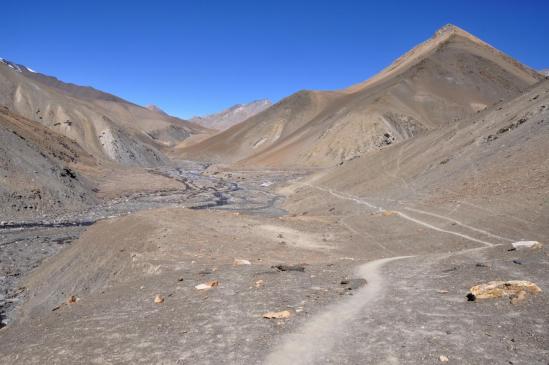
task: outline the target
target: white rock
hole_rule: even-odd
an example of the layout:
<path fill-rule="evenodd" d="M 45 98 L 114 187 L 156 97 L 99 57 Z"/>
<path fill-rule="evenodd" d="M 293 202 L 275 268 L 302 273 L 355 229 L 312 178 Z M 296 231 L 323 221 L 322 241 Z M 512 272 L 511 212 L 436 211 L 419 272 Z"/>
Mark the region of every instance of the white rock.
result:
<path fill-rule="evenodd" d="M 211 280 L 206 283 L 200 284 L 195 286 L 195 289 L 200 290 L 206 290 L 210 289 L 219 285 L 219 282 L 216 280 Z"/>
<path fill-rule="evenodd" d="M 241 259 L 236 259 L 234 260 L 234 264 L 235 266 L 246 265 L 251 265 L 251 262 L 249 260 Z"/>
<path fill-rule="evenodd" d="M 537 241 L 518 241 L 513 243 L 512 244 L 513 248 L 519 249 L 526 248 L 540 248 L 544 245 L 543 244 Z"/>

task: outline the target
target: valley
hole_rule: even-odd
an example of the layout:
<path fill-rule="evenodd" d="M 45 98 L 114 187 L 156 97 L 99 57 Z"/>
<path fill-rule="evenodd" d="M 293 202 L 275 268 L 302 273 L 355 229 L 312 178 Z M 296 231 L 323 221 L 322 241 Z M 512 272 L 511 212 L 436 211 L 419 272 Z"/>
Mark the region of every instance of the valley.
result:
<path fill-rule="evenodd" d="M 2 59 L 0 71 L 0 363 L 171 364 L 434 364 L 447 362 L 469 364 L 546 364 L 549 357 L 549 252 L 549 79 L 456 26 L 447 25 L 370 79 L 340 90 L 296 92 L 275 104 L 262 100 L 188 121 L 171 116 L 154 105 L 145 108 L 96 89 L 66 83 Z"/>

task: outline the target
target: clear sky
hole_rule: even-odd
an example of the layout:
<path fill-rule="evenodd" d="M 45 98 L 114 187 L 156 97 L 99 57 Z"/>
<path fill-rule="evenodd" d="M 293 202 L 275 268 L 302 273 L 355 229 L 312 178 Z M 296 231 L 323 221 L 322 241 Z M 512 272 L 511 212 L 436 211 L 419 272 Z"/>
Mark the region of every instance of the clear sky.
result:
<path fill-rule="evenodd" d="M 265 98 L 276 101 L 301 89 L 338 89 L 366 79 L 382 69 L 403 53 L 431 36 L 435 30 L 447 23 L 453 23 L 534 68 L 549 68 L 549 1 L 468 1 L 344 1 L 223 0 L 163 1 L 73 0 L 69 1 L 43 0 L 11 0 L 2 3 L 0 56 L 69 82 L 96 87 L 142 105 L 154 103 L 173 115 L 185 117 L 217 111 L 234 104 Z"/>

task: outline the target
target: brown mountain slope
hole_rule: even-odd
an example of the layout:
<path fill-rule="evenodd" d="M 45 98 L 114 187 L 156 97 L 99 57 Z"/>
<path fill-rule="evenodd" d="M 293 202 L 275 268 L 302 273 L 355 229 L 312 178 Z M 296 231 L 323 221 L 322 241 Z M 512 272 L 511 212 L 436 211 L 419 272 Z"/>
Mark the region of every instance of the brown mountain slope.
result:
<path fill-rule="evenodd" d="M 73 141 L 39 124 L 9 112 L 5 107 L 0 107 L 0 139 L 2 143 L 0 147 L 0 220 L 29 217 L 46 214 L 53 209 L 76 210 L 95 202 L 94 194 L 90 190 L 90 183 L 76 171 L 81 168 L 90 169 L 96 167 L 94 158 L 84 151 Z"/>
<path fill-rule="evenodd" d="M 23 66 L 14 64 L 2 59 L 0 65 L 0 105 L 7 106 L 11 111 L 42 124 L 55 131 L 75 140 L 88 152 L 101 159 L 112 160 L 129 165 L 156 165 L 166 160 L 162 152 L 163 148 L 174 145 L 194 134 L 204 132 L 203 127 L 133 104 L 115 96 L 90 88 L 62 82 L 52 77 L 33 72 Z"/>
<path fill-rule="evenodd" d="M 256 152 L 264 150 L 266 146 L 272 145 L 277 141 L 285 138 L 321 113 L 325 105 L 338 97 L 340 93 L 301 91 L 285 99 L 263 112 L 213 137 L 191 146 L 182 149 L 182 155 L 186 157 L 201 159 L 227 162 L 240 160 Z"/>
<path fill-rule="evenodd" d="M 502 231 L 515 230 L 516 240 L 521 239 L 525 231 L 540 240 L 549 234 L 547 218 L 549 214 L 548 196 L 549 189 L 549 79 L 533 86 L 523 94 L 507 102 L 499 103 L 471 118 L 452 123 L 447 122 L 445 127 L 389 147 L 378 153 L 370 153 L 317 174 L 305 185 L 309 189 L 295 196 L 289 210 L 310 209 L 311 199 L 308 195 L 313 187 L 322 197 L 317 209 L 325 209 L 329 197 L 347 202 L 352 201 L 365 205 L 370 204 L 378 209 L 395 210 L 417 216 L 417 211 L 407 210 L 410 206 L 422 209 L 421 207 L 441 212 L 451 212 L 455 216 L 461 216 L 466 222 L 470 218 L 466 212 L 474 210 L 496 222 Z"/>
<path fill-rule="evenodd" d="M 542 75 L 522 65 L 466 32 L 454 26 L 446 26 L 440 30 L 429 40 L 421 44 L 397 60 L 389 67 L 366 82 L 335 92 L 302 91 L 287 98 L 265 111 L 222 133 L 182 150 L 182 156 L 222 162 L 235 162 L 271 166 L 328 166 L 407 139 L 424 131 L 434 129 L 447 122 L 465 118 L 501 100 L 512 98 L 529 86 L 542 79 Z"/>

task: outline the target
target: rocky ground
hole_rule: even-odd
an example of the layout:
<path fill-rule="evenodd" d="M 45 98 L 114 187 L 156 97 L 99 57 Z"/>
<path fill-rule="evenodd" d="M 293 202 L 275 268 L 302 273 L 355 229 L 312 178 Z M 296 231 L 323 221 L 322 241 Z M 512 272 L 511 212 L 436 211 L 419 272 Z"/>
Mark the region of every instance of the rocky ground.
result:
<path fill-rule="evenodd" d="M 451 363 L 546 364 L 548 359 L 547 312 L 547 248 L 512 250 L 515 230 L 499 230 L 498 217 L 480 210 L 443 211 L 441 207 L 420 207 L 432 215 L 399 208 L 408 218 L 390 211 L 374 209 L 357 197 L 324 191 L 302 173 L 273 171 L 233 171 L 214 168 L 192 170 L 188 165 L 185 170 L 171 169 L 149 171 L 149 175 L 167 177 L 183 185 L 184 192 L 136 193 L 112 201 L 104 206 L 119 207 L 119 216 L 104 218 L 87 227 L 39 227 L 11 232 L 10 252 L 5 255 L 13 262 L 34 258 L 7 282 L 19 295 L 6 297 L 13 321 L 0 332 L 2 363 L 190 363 L 219 364 L 266 363 L 270 364 L 367 363 Z M 508 297 L 470 301 L 466 296 L 472 286 L 492 280 L 530 280 L 543 290 L 514 302 Z M 27 274 L 43 258 L 60 250 L 58 254 Z M 114 196 L 105 183 L 104 194 Z"/>
<path fill-rule="evenodd" d="M 207 165 L 185 161 L 180 161 L 170 166 L 153 169 L 123 177 L 117 176 L 106 176 L 100 185 L 99 196 L 104 197 L 100 204 L 76 213 L 61 213 L 44 217 L 40 216 L 33 219 L 12 221 L 7 219 L 0 224 L 0 276 L 0 314 L 3 326 L 9 322 L 13 309 L 21 300 L 21 295 L 24 291 L 18 285 L 20 279 L 41 263 L 46 258 L 57 254 L 63 247 L 79 237 L 86 228 L 97 221 L 133 214 L 137 212 L 165 207 L 186 207 L 192 209 L 208 209 L 212 208 L 275 216 L 285 214 L 279 206 L 282 198 L 272 192 L 270 187 L 300 175 L 294 173 L 274 174 L 247 174 L 240 176 L 235 175 L 218 172 L 211 174 L 204 173 Z M 128 178 L 141 180 L 133 190 Z M 147 183 L 147 179 L 152 180 L 149 189 L 142 189 Z M 166 177 L 159 182 L 154 181 L 157 176 Z M 119 179 L 125 180 L 122 191 Z"/>

